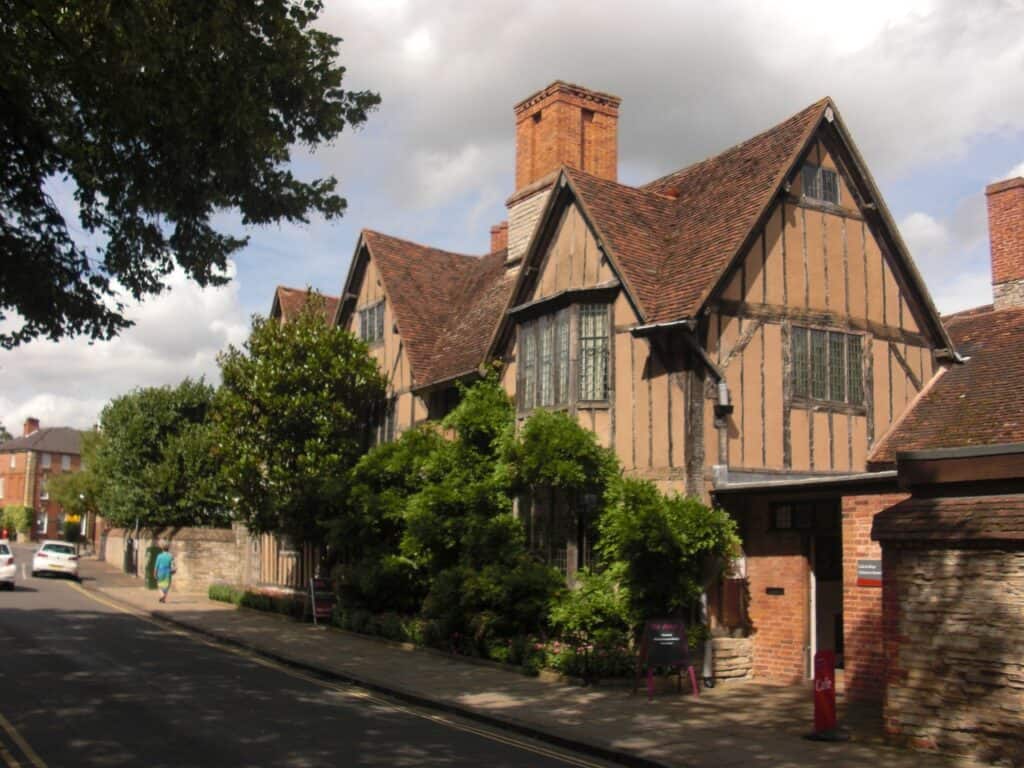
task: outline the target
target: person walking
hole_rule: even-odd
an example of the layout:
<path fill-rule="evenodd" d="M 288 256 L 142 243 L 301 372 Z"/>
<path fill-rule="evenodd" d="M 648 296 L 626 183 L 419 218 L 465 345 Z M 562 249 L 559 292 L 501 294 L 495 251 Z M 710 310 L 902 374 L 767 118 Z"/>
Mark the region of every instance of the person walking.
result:
<path fill-rule="evenodd" d="M 161 594 L 158 602 L 165 603 L 171 586 L 172 577 L 175 571 L 174 561 L 173 557 L 168 550 L 170 545 L 165 541 L 161 541 L 160 546 L 162 550 L 156 557 L 154 567 L 154 575 L 156 579 L 158 588 Z"/>

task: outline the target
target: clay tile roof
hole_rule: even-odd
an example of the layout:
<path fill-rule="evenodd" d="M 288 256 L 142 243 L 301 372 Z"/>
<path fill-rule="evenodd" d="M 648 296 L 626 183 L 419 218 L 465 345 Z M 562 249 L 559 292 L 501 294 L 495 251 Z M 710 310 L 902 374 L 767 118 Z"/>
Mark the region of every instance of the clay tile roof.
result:
<path fill-rule="evenodd" d="M 612 252 L 627 284 L 648 322 L 667 322 L 697 315 L 705 299 L 739 251 L 821 119 L 831 100 L 824 98 L 776 126 L 717 155 L 637 188 L 604 180 L 570 168 L 563 169 L 593 223 Z"/>
<path fill-rule="evenodd" d="M 627 186 L 593 176 L 577 170 L 566 168 L 564 170 L 587 213 L 601 236 L 603 244 L 611 249 L 625 281 L 646 315 L 650 316 L 654 313 L 661 287 L 658 280 L 659 265 L 664 257 L 666 245 L 674 219 L 675 200 L 659 193 Z"/>
<path fill-rule="evenodd" d="M 0 451 L 4 453 L 26 451 L 34 451 L 78 455 L 81 451 L 81 432 L 72 428 L 62 427 L 40 429 L 27 436 L 19 437 L 0 443 Z"/>
<path fill-rule="evenodd" d="M 449 252 L 371 231 L 363 231 L 363 238 L 381 273 L 409 359 L 414 386 L 420 387 L 476 369 L 482 362 L 491 333 L 501 318 L 507 293 L 504 277 L 504 252 L 497 252 L 483 258 Z"/>
<path fill-rule="evenodd" d="M 772 128 L 717 155 L 647 184 L 643 189 L 677 197 L 672 228 L 655 283 L 660 288 L 660 298 L 649 320 L 658 322 L 696 316 L 704 300 L 740 248 L 761 214 L 774 196 L 788 171 L 831 102 L 826 97 Z"/>
<path fill-rule="evenodd" d="M 892 464 L 898 452 L 903 451 L 1024 442 L 1024 309 L 989 310 L 959 313 L 948 320 L 947 328 L 960 354 L 969 358 L 965 363 L 954 365 L 936 378 L 907 413 L 879 442 L 869 457 L 871 464 Z"/>
<path fill-rule="evenodd" d="M 285 322 L 289 322 L 297 316 L 310 296 L 310 289 L 299 289 L 282 286 L 278 286 L 275 291 L 275 299 L 271 315 L 279 317 Z M 324 300 L 324 315 L 329 323 L 333 322 L 339 301 L 338 297 L 329 296 L 320 294 Z"/>
<path fill-rule="evenodd" d="M 427 381 L 438 382 L 454 378 L 477 369 L 484 361 L 492 334 L 501 320 L 516 278 L 506 274 L 505 263 L 507 251 L 503 249 L 478 259 L 474 269 L 466 274 L 452 303 L 449 320 L 442 333 L 438 333 Z"/>
<path fill-rule="evenodd" d="M 1011 495 L 967 496 L 924 498 L 914 497 L 903 501 L 877 514 L 873 521 L 872 538 L 876 540 L 918 540 L 949 541 L 964 540 L 997 542 L 1024 540 L 1024 494 Z"/>

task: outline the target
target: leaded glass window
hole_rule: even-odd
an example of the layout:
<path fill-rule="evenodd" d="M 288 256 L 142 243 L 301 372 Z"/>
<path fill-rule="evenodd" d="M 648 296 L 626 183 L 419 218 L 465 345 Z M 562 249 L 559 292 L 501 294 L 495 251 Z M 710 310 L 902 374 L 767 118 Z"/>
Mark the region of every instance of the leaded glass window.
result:
<path fill-rule="evenodd" d="M 380 301 L 374 305 L 360 310 L 360 338 L 369 344 L 377 343 L 383 340 L 384 336 L 384 302 Z"/>
<path fill-rule="evenodd" d="M 797 399 L 807 399 L 862 406 L 864 400 L 862 344 L 861 335 L 842 332 L 793 327 L 791 333 L 792 370 L 791 374 L 792 396 Z"/>
<path fill-rule="evenodd" d="M 579 327 L 579 399 L 583 401 L 607 400 L 608 395 L 608 359 L 609 353 L 608 308 L 607 304 L 588 304 L 580 306 Z"/>

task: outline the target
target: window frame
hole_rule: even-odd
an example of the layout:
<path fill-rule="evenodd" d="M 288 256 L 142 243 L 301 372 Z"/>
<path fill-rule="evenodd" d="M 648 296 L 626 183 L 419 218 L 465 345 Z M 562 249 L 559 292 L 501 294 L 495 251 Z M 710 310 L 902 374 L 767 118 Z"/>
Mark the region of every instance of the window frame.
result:
<path fill-rule="evenodd" d="M 384 342 L 384 308 L 386 300 L 382 298 L 371 304 L 366 305 L 358 310 L 359 320 L 359 338 L 370 346 L 375 346 Z"/>
<path fill-rule="evenodd" d="M 61 471 L 66 472 L 71 471 L 71 454 L 61 454 Z"/>
<path fill-rule="evenodd" d="M 809 201 L 819 204 L 839 207 L 842 203 L 841 198 L 841 189 L 838 171 L 807 160 L 801 167 L 800 173 L 802 198 Z M 826 196 L 826 174 L 830 175 L 835 198 L 833 201 Z"/>
<path fill-rule="evenodd" d="M 811 325 L 791 324 L 788 337 L 790 366 L 788 387 L 790 404 L 795 407 L 811 408 L 867 414 L 867 388 L 865 380 L 866 366 L 865 356 L 868 346 L 865 342 L 867 334 L 861 331 Z M 843 363 L 840 375 L 842 382 L 842 399 L 835 398 L 833 386 L 839 381 L 833 371 L 833 337 L 842 337 Z M 859 399 L 851 401 L 851 353 L 855 346 L 860 355 L 856 358 L 859 389 Z M 820 388 L 816 388 L 815 339 L 823 339 L 821 350 L 823 367 L 820 371 Z M 804 337 L 805 368 L 801 377 L 797 340 L 800 336 Z"/>
<path fill-rule="evenodd" d="M 549 311 L 520 320 L 516 324 L 517 357 L 516 406 L 518 414 L 525 414 L 537 408 L 553 410 L 570 410 L 574 408 L 609 408 L 613 389 L 612 356 L 614 329 L 612 323 L 613 300 L 580 299 L 564 305 L 553 306 Z M 605 314 L 603 344 L 604 397 L 596 399 L 583 399 L 582 324 L 583 307 L 601 306 Z"/>

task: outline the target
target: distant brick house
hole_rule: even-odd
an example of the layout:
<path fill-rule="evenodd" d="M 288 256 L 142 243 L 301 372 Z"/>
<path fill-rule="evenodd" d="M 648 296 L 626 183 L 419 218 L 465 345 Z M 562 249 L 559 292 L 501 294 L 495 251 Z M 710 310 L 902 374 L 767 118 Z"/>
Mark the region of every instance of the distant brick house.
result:
<path fill-rule="evenodd" d="M 81 433 L 77 430 L 65 427 L 41 428 L 39 419 L 27 418 L 24 424 L 22 436 L 0 443 L 0 507 L 13 506 L 28 506 L 36 511 L 31 535 L 32 539 L 61 538 L 64 532 L 64 512 L 60 505 L 50 498 L 48 484 L 51 477 L 62 472 L 77 472 L 81 467 Z"/>
<path fill-rule="evenodd" d="M 878 448 L 937 374 L 963 364 L 872 178 L 833 101 L 824 99 L 728 150 L 638 187 L 617 183 L 617 97 L 558 81 L 515 105 L 516 188 L 507 200 L 508 220 L 492 227 L 490 252 L 481 256 L 454 253 L 365 229 L 359 237 L 334 320 L 365 340 L 389 379 L 388 407 L 379 429 L 383 439 L 448 412 L 457 401 L 456 382 L 476 379 L 486 365 L 496 361 L 521 419 L 538 407 L 566 411 L 615 450 L 627 474 L 651 480 L 663 488 L 714 500 L 738 519 L 746 551 L 734 577 L 713 589 L 716 643 L 729 657 L 729 674 L 786 683 L 807 678 L 815 650 L 833 648 L 846 668 L 844 684 L 851 697 L 881 699 L 884 686 L 881 583 L 857 576 L 882 556 L 870 533 L 874 515 L 908 496 Z M 569 574 L 588 563 L 587 504 L 558 499 L 519 505 L 533 547 Z"/>

